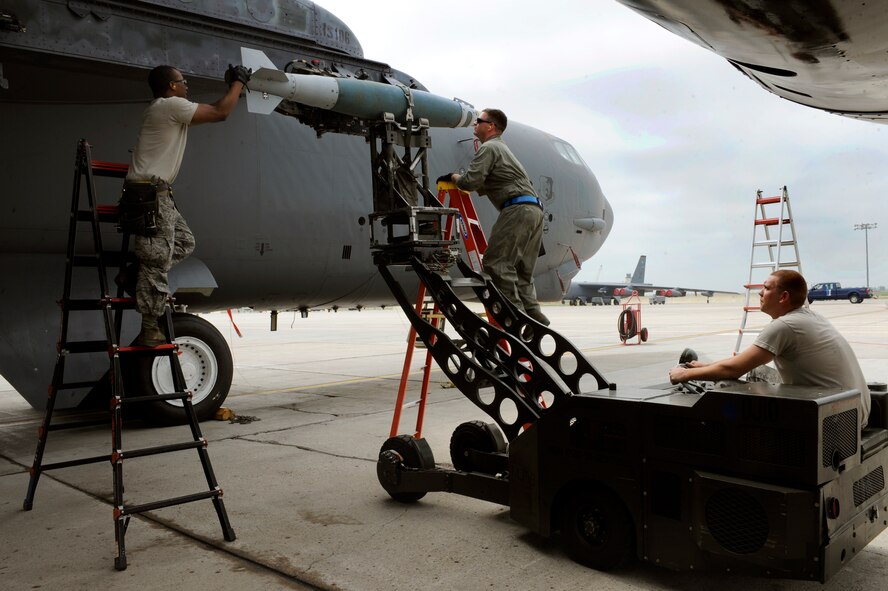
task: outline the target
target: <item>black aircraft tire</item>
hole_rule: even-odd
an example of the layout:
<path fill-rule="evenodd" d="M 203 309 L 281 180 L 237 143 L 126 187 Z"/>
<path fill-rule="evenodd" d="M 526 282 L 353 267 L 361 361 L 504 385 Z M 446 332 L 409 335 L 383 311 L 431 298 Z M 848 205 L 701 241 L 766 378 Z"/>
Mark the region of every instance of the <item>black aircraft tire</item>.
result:
<path fill-rule="evenodd" d="M 639 334 L 642 342 L 646 342 L 648 340 L 649 332 L 648 334 L 648 330 L 645 326 L 644 328 L 642 328 Z"/>
<path fill-rule="evenodd" d="M 622 502 L 608 492 L 592 492 L 587 490 L 574 492 L 568 496 L 559 513 L 559 522 L 562 542 L 565 552 L 575 561 L 586 566 L 603 571 L 611 570 L 628 564 L 635 556 L 635 535 L 633 523 Z"/>
<path fill-rule="evenodd" d="M 393 500 L 403 503 L 413 503 L 424 497 L 427 492 L 400 492 L 388 484 L 383 477 L 383 470 L 381 463 L 387 461 L 390 453 L 394 453 L 400 462 L 407 468 L 420 469 L 431 469 L 435 467 L 434 457 L 431 449 L 425 439 L 418 439 L 408 435 L 399 435 L 388 439 L 383 444 L 380 450 L 380 457 L 377 464 L 377 473 L 380 483 Z"/>
<path fill-rule="evenodd" d="M 503 435 L 497 426 L 479 421 L 470 421 L 461 424 L 455 429 L 450 441 L 450 451 L 452 464 L 456 470 L 465 472 L 478 471 L 478 467 L 474 465 L 469 454 L 469 450 L 491 453 L 506 451 L 506 445 Z"/>
<path fill-rule="evenodd" d="M 233 373 L 233 362 L 229 346 L 220 332 L 209 322 L 192 314 L 174 313 L 173 318 L 173 327 L 179 349 L 179 359 L 186 381 L 186 385 L 192 392 L 192 404 L 199 421 L 211 419 L 227 397 L 231 385 Z M 168 357 L 138 359 L 135 364 L 135 372 L 127 372 L 135 378 L 127 387 L 127 392 L 136 395 L 155 395 L 159 392 L 170 393 L 173 389 Z M 181 401 L 175 400 L 140 405 L 129 408 L 130 413 L 155 424 L 166 425 L 185 424 L 187 420 Z"/>

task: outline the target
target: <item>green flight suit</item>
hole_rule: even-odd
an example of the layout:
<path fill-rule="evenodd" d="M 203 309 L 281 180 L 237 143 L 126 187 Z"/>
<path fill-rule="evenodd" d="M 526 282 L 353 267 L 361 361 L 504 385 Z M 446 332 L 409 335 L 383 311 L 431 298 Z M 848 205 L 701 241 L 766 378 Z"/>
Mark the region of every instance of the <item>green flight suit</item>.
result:
<path fill-rule="evenodd" d="M 466 173 L 460 176 L 456 184 L 461 190 L 472 191 L 488 197 L 500 213 L 493 227 L 483 259 L 484 271 L 489 274 L 495 286 L 518 308 L 527 312 L 539 310 L 533 277 L 534 270 L 539 254 L 543 230 L 543 209 L 534 203 L 515 204 L 503 207 L 509 199 L 520 196 L 537 197 L 525 169 L 502 140 L 500 136 L 494 136 L 483 143 L 477 152 Z"/>

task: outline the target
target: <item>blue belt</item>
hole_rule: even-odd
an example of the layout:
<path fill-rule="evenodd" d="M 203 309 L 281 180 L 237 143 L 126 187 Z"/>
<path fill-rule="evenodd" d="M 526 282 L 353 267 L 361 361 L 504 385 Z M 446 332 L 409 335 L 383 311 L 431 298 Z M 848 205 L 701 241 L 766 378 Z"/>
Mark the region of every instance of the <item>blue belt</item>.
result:
<path fill-rule="evenodd" d="M 521 195 L 519 196 L 513 197 L 507 200 L 503 203 L 502 208 L 503 209 L 512 205 L 521 204 L 532 204 L 536 205 L 542 209 L 543 207 L 541 202 L 538 198 L 528 195 Z"/>

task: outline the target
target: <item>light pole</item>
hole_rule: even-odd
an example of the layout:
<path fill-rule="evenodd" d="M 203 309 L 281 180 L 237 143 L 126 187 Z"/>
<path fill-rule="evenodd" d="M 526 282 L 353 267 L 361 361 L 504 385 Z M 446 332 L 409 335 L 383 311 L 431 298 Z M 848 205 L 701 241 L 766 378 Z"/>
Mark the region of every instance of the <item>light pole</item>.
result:
<path fill-rule="evenodd" d="M 877 229 L 877 223 L 862 223 L 860 224 L 855 224 L 854 227 L 855 230 L 862 230 L 865 232 L 866 264 L 866 287 L 869 288 L 870 286 L 869 274 L 868 257 L 868 229 Z"/>

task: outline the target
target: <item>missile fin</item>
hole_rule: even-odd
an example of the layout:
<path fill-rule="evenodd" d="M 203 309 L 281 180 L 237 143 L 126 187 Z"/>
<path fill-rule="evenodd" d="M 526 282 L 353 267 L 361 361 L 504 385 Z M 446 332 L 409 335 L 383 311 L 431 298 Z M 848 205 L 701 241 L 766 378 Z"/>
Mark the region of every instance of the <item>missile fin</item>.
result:
<path fill-rule="evenodd" d="M 248 68 L 251 68 L 256 71 L 262 68 L 266 68 L 272 70 L 277 70 L 275 64 L 269 59 L 265 53 L 259 50 L 241 47 L 242 65 Z"/>
<path fill-rule="evenodd" d="M 277 69 L 272 62 L 263 51 L 241 47 L 242 65 L 252 69 L 251 81 L 248 86 L 265 87 L 264 82 L 281 82 L 285 84 L 289 81 L 285 73 Z M 246 95 L 248 112 L 266 115 L 272 113 L 283 99 L 279 96 L 262 91 L 250 90 Z"/>

